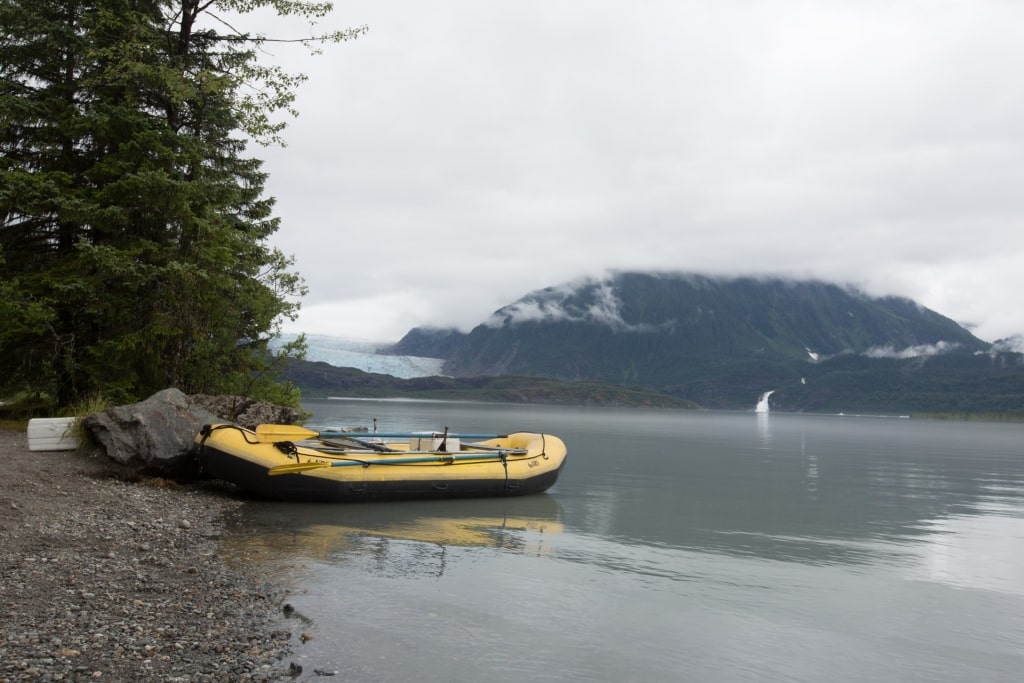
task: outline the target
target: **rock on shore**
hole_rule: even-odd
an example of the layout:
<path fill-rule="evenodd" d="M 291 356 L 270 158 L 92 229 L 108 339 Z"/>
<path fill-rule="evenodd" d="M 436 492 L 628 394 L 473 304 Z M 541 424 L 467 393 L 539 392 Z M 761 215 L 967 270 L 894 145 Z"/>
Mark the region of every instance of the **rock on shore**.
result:
<path fill-rule="evenodd" d="M 71 452 L 29 452 L 25 433 L 0 430 L 0 539 L 0 683 L 19 681 L 162 681 L 198 682 L 287 680 L 290 636 L 280 617 L 286 585 L 243 566 L 231 566 L 218 553 L 221 521 L 241 504 L 205 484 L 181 488 L 163 480 L 123 481 L 107 458 Z"/>

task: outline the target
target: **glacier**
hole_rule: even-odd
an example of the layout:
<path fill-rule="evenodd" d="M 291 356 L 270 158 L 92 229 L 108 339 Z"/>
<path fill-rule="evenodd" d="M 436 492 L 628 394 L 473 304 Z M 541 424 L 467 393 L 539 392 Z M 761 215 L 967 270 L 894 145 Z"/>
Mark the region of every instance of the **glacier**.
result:
<path fill-rule="evenodd" d="M 353 368 L 366 372 L 390 375 L 402 379 L 441 375 L 444 359 L 413 356 L 396 356 L 379 354 L 378 350 L 392 344 L 348 339 L 326 335 L 316 335 L 306 334 L 307 347 L 306 360 L 324 362 L 333 366 Z M 298 334 L 283 333 L 279 339 L 270 343 L 271 350 L 279 349 L 284 343 L 296 340 Z"/>

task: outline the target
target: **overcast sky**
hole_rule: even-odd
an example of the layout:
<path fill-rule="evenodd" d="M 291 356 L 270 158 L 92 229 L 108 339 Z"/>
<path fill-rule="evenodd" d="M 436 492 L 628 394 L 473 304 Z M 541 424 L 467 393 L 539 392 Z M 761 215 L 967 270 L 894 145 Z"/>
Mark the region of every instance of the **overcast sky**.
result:
<path fill-rule="evenodd" d="M 369 25 L 367 35 L 313 57 L 285 48 L 269 48 L 272 58 L 311 77 L 298 92 L 299 117 L 286 129 L 287 149 L 251 149 L 264 160 L 283 226 L 272 242 L 294 258 L 310 289 L 296 331 L 392 342 L 417 325 L 473 327 L 496 309 L 535 289 L 613 270 L 676 270 L 728 275 L 769 274 L 856 284 L 872 294 L 904 295 L 960 322 L 988 341 L 1024 331 L 1024 3 L 1014 0 L 723 0 L 612 1 L 360 0 L 338 2 L 325 28 Z"/>

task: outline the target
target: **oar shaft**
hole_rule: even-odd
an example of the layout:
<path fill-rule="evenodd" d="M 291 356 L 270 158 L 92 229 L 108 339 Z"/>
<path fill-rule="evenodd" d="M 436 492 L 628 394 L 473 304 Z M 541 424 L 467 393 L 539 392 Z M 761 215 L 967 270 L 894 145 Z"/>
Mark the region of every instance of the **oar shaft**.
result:
<path fill-rule="evenodd" d="M 337 448 L 319 448 L 303 446 L 303 448 L 317 451 L 317 455 L 303 451 L 303 456 L 314 457 L 374 456 L 382 456 L 368 462 L 372 464 L 393 462 L 400 457 L 405 457 L 414 455 L 431 456 L 446 458 L 457 455 L 459 459 L 487 458 L 500 457 L 502 453 L 509 455 L 524 455 L 528 453 L 528 449 L 487 448 L 488 449 L 453 452 L 430 450 L 389 451 L 385 452 L 367 449 Z"/>
<path fill-rule="evenodd" d="M 506 434 L 470 434 L 454 433 L 443 431 L 403 432 L 364 432 L 330 431 L 319 432 L 300 426 L 288 425 L 260 424 L 255 429 L 257 439 L 262 442 L 296 441 L 317 438 L 363 440 L 408 438 L 434 438 L 479 439 L 507 438 Z"/>
<path fill-rule="evenodd" d="M 443 438 L 480 439 L 507 438 L 508 434 L 482 434 L 433 432 L 429 431 L 417 433 L 413 432 L 337 432 L 325 431 L 318 434 L 322 438 L 352 438 L 356 439 L 389 438 Z"/>
<path fill-rule="evenodd" d="M 361 466 L 385 466 L 424 463 L 440 463 L 449 464 L 457 461 L 480 460 L 497 460 L 502 459 L 509 453 L 501 451 L 497 452 L 483 452 L 456 454 L 429 452 L 413 452 L 412 456 L 394 457 L 388 457 L 376 459 L 338 459 L 328 463 L 314 462 L 287 464 L 273 467 L 268 470 L 268 474 L 272 476 L 282 474 L 292 473 L 330 467 Z M 364 455 L 373 455 L 368 452 Z M 355 456 L 364 454 L 351 454 Z"/>
<path fill-rule="evenodd" d="M 430 452 L 425 452 L 424 454 L 399 457 L 390 457 L 373 460 L 337 460 L 329 464 L 333 467 L 351 465 L 388 465 L 433 462 L 446 462 L 468 460 L 500 459 L 504 454 L 499 452 L 482 452 L 467 454 L 454 454 Z"/>

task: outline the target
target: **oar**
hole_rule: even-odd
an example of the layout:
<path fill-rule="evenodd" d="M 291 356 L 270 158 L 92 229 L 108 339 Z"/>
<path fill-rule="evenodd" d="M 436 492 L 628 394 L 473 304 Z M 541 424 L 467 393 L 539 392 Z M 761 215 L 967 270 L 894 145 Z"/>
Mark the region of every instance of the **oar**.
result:
<path fill-rule="evenodd" d="M 342 438 L 366 440 L 376 438 L 428 438 L 432 436 L 440 438 L 444 436 L 444 432 L 434 432 L 414 433 L 410 432 L 396 433 L 347 432 L 331 431 L 317 432 L 300 426 L 290 425 L 261 424 L 256 427 L 255 432 L 260 442 L 294 441 L 318 438 Z M 447 436 L 453 438 L 478 439 L 504 438 L 508 435 L 498 434 L 470 434 L 448 433 Z"/>
<path fill-rule="evenodd" d="M 286 425 L 275 425 L 261 424 L 256 427 L 257 441 L 264 442 L 299 441 L 332 435 L 329 433 L 321 434 L 302 427 Z M 340 439 L 344 434 L 344 439 L 360 445 L 367 449 L 384 452 L 392 450 L 382 443 L 375 443 L 365 440 L 367 436 L 359 432 L 359 436 L 339 432 L 335 436 Z"/>
<path fill-rule="evenodd" d="M 529 451 L 525 448 L 507 448 L 499 446 L 491 446 L 482 444 L 468 443 L 461 443 L 461 451 L 471 451 L 475 450 L 488 451 L 500 451 L 515 455 L 526 455 Z"/>
<path fill-rule="evenodd" d="M 382 443 L 377 443 L 354 437 L 345 437 L 342 441 L 347 441 L 358 445 L 366 449 L 379 452 L 394 452 L 395 450 Z M 334 446 L 336 442 L 332 443 L 332 442 L 322 440 L 322 443 L 325 443 L 330 446 Z"/>
<path fill-rule="evenodd" d="M 327 444 L 327 447 L 319 446 L 304 446 L 320 454 L 325 454 L 322 457 L 327 457 L 351 455 L 376 455 L 381 453 L 410 455 L 421 454 L 441 455 L 448 451 L 430 450 L 402 450 L 394 449 L 386 451 L 354 448 L 347 448 L 343 445 L 330 442 L 322 442 Z M 483 453 L 488 452 L 503 452 L 509 455 L 525 455 L 529 453 L 528 448 L 510 448 L 498 446 L 491 446 L 480 444 L 461 444 L 460 450 L 462 454 L 477 452 Z M 320 455 L 310 457 L 320 457 Z"/>
<path fill-rule="evenodd" d="M 376 461 L 354 460 L 338 460 L 331 462 L 313 462 L 288 464 L 271 467 L 268 471 L 268 475 L 274 476 L 328 467 L 357 466 L 409 464 L 431 462 L 442 462 L 449 463 L 465 460 L 499 459 L 505 456 L 506 452 L 479 452 L 468 454 L 439 454 L 433 453 L 408 457 L 392 458 Z"/>

